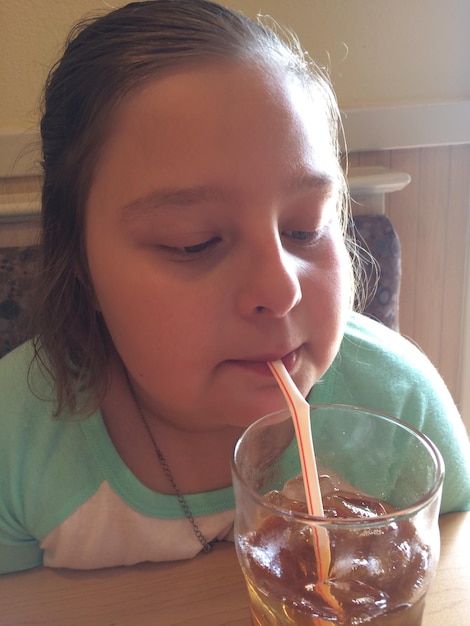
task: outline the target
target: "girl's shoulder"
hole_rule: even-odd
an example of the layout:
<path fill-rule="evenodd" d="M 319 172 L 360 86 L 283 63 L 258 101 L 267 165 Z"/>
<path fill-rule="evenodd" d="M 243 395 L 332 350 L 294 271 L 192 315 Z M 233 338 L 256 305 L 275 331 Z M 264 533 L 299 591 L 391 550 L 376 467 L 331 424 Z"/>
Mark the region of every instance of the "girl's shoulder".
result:
<path fill-rule="evenodd" d="M 334 363 L 328 374 L 332 391 L 329 401 L 368 407 L 399 418 L 418 428 L 438 446 L 444 459 L 446 471 L 441 512 L 470 510 L 470 448 L 469 439 L 453 398 L 438 371 L 419 347 L 398 333 L 362 315 L 353 314 L 349 321 L 340 350 Z"/>
<path fill-rule="evenodd" d="M 437 418 L 442 412 L 456 414 L 457 410 L 445 383 L 435 367 L 419 347 L 398 333 L 363 315 L 353 314 L 349 320 L 338 354 L 326 377 L 332 390 L 331 401 L 366 406 L 413 422 L 416 427 L 421 428 L 425 420 L 432 415 Z"/>
<path fill-rule="evenodd" d="M 31 341 L 27 341 L 5 355 L 0 360 L 0 375 L 16 367 L 20 364 L 30 363 L 34 354 L 33 346 Z"/>
<path fill-rule="evenodd" d="M 341 347 L 342 351 L 362 349 L 376 352 L 382 355 L 390 355 L 391 358 L 397 357 L 407 359 L 411 357 L 414 359 L 418 357 L 426 358 L 418 346 L 409 339 L 405 337 L 398 332 L 389 328 L 382 323 L 364 315 L 359 313 L 352 313 L 349 318 L 344 335 L 344 339 Z"/>
<path fill-rule="evenodd" d="M 436 369 L 424 352 L 413 342 L 396 331 L 390 329 L 381 323 L 357 313 L 353 313 L 348 322 L 338 357 L 343 367 L 354 367 L 357 371 L 374 372 L 374 378 L 382 376 L 387 377 L 392 373 L 396 380 L 403 377 L 415 384 L 418 380 L 425 381 L 429 379 L 432 383 L 441 378 Z"/>
<path fill-rule="evenodd" d="M 32 342 L 28 341 L 0 359 L 0 396 L 2 400 L 0 404 L 0 418 L 20 412 L 28 413 L 32 412 L 39 413 L 46 412 L 50 416 L 52 412 L 54 394 L 52 385 L 45 373 L 36 362 Z"/>

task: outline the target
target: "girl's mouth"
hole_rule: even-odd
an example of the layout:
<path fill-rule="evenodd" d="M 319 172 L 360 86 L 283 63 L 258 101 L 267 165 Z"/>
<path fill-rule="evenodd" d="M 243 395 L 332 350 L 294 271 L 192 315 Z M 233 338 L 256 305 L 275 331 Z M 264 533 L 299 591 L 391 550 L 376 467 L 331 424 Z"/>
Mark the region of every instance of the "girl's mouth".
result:
<path fill-rule="evenodd" d="M 245 370 L 267 377 L 273 377 L 268 365 L 269 361 L 281 360 L 289 373 L 293 370 L 299 356 L 299 349 L 296 349 L 282 356 L 272 354 L 246 359 L 235 360 L 231 361 L 232 364 Z"/>

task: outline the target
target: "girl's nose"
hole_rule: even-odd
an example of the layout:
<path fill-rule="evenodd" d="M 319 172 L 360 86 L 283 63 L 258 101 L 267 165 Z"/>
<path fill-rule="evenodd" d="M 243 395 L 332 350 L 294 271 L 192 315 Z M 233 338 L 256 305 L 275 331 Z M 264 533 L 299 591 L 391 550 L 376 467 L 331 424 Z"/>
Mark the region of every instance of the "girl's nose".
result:
<path fill-rule="evenodd" d="M 245 316 L 259 315 L 263 314 L 278 318 L 286 316 L 301 300 L 302 294 L 299 276 L 301 269 L 299 260 L 289 254 L 279 245 L 273 245 L 257 250 L 252 254 L 240 280 L 240 290 L 238 296 L 238 305 L 240 313 Z"/>

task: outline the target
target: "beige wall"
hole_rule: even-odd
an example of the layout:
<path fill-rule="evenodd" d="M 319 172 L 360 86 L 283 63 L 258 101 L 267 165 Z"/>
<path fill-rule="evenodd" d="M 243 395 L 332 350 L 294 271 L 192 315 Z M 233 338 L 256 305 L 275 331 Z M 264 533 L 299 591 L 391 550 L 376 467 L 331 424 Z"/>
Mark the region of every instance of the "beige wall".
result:
<path fill-rule="evenodd" d="M 320 63 L 330 65 L 333 81 L 342 107 L 387 105 L 470 99 L 470 74 L 468 67 L 470 56 L 470 38 L 467 33 L 470 22 L 470 2 L 466 0 L 345 0 L 225 0 L 225 4 L 253 16 L 258 12 L 271 15 L 279 22 L 290 27 L 298 33 L 304 46 Z M 63 41 L 70 27 L 81 15 L 93 10 L 108 11 L 110 5 L 121 6 L 126 0 L 22 0 L 18 2 L 0 0 L 0 131 L 19 131 L 33 128 L 37 119 L 37 107 L 43 82 L 48 68 L 60 52 Z"/>

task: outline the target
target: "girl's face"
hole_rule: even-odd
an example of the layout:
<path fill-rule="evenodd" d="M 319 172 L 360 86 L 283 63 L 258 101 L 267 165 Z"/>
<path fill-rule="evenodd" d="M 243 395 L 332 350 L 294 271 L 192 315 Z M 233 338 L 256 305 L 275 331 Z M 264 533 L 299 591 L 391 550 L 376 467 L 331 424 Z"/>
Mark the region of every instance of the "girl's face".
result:
<path fill-rule="evenodd" d="M 86 248 L 97 308 L 101 311 L 115 345 L 144 407 L 176 427 L 198 431 L 230 426 L 243 427 L 267 413 L 284 408 L 284 400 L 265 362 L 281 358 L 304 395 L 331 364 L 339 346 L 349 308 L 350 284 L 349 262 L 337 216 L 337 167 L 329 142 L 325 118 L 296 80 L 279 75 L 276 70 L 225 63 L 215 63 L 183 69 L 150 82 L 122 103 L 96 170 L 87 205 Z"/>

